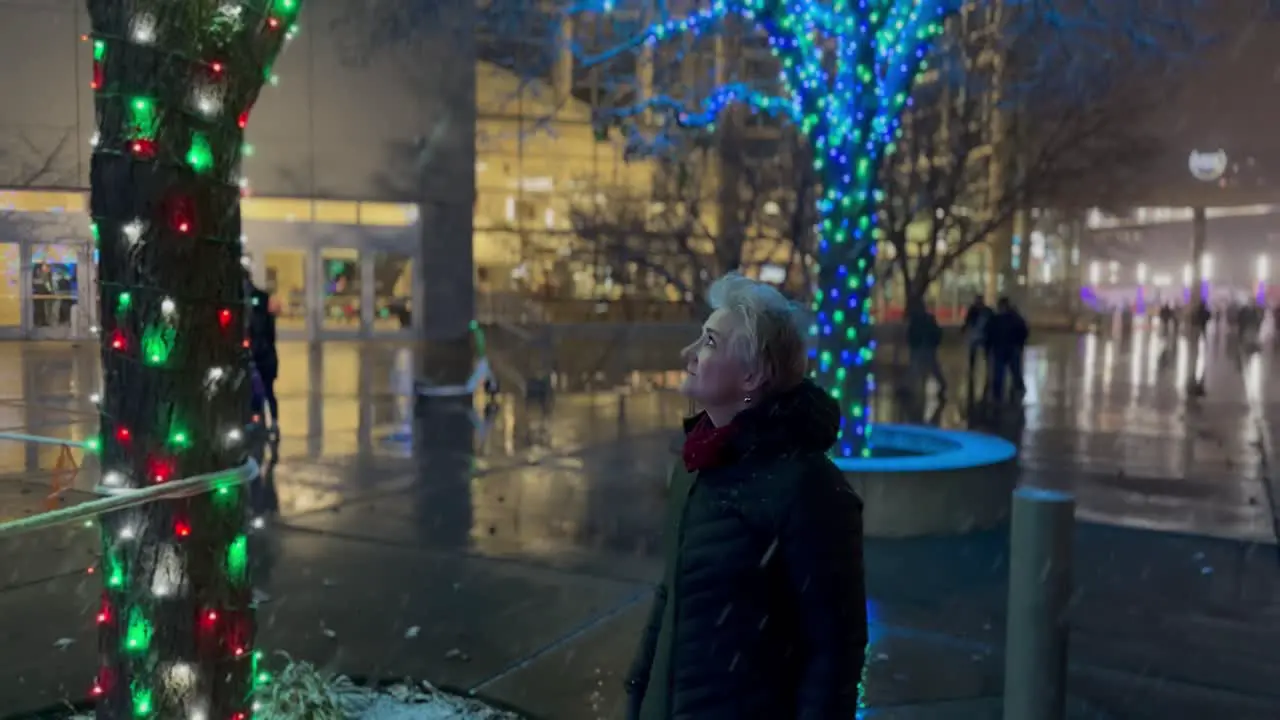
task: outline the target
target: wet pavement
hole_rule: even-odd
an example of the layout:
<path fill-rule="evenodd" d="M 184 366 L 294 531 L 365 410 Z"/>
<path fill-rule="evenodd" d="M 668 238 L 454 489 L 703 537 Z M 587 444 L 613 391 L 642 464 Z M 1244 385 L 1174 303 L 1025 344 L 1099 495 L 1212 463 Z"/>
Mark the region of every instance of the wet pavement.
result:
<path fill-rule="evenodd" d="M 262 645 L 335 671 L 373 677 L 417 677 L 519 706 L 537 717 L 570 720 L 620 717 L 620 679 L 632 652 L 661 560 L 657 555 L 662 486 L 685 401 L 668 391 L 649 389 L 671 378 L 647 374 L 629 391 L 558 394 L 548 407 L 505 396 L 490 410 L 481 402 L 433 402 L 417 420 L 407 397 L 411 354 L 404 346 L 338 344 L 282 346 L 281 441 L 271 471 L 281 504 L 281 517 L 255 536 Z M 1188 404 L 1180 388 L 1187 353 L 1145 334 L 1136 337 L 1052 336 L 1028 351 L 1025 409 L 999 412 L 968 404 L 958 351 L 944 356 L 954 402 L 917 404 L 898 394 L 892 377 L 882 382 L 881 416 L 1003 432 L 1020 443 L 1023 483 L 1071 489 L 1079 497 L 1071 686 L 1080 717 L 1194 717 L 1269 718 L 1280 716 L 1280 583 L 1265 455 L 1280 439 L 1280 385 L 1273 391 L 1271 352 L 1244 362 L 1222 342 L 1206 355 L 1206 397 Z M 958 537 L 868 541 L 867 566 L 875 625 L 867 700 L 882 718 L 999 718 L 1007 545 L 1003 530 Z M 97 577 L 87 573 L 98 544 L 95 529 L 73 526 L 0 542 L 0 675 L 0 710 L 18 712 L 84 696 L 94 671 Z M 93 349 L 51 344 L 0 344 L 0 431 L 84 439 L 96 424 L 87 397 L 97 383 Z M 0 485 L 30 489 L 0 493 L 9 513 L 24 502 L 40 503 L 61 449 L 0 440 Z M 92 484 L 92 462 L 73 481 L 83 490 Z"/>

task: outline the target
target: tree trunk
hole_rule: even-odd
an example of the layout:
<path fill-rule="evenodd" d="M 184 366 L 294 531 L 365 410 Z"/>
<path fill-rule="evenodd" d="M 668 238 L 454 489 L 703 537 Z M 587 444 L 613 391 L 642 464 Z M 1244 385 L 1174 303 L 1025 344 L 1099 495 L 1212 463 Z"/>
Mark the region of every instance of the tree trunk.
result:
<path fill-rule="evenodd" d="M 297 0 L 161 3 L 138 0 L 88 0 L 94 40 L 94 89 L 99 135 L 91 166 L 91 211 L 100 254 L 99 281 L 103 377 L 101 416 L 102 485 L 118 492 L 239 467 L 247 458 L 243 429 L 249 416 L 247 313 L 240 245 L 239 181 L 243 126 L 297 13 Z M 194 498 L 156 502 L 102 518 L 104 592 L 99 613 L 101 667 L 94 687 L 98 718 L 249 718 L 255 678 L 254 623 L 245 531 L 247 492 L 234 482 Z"/>
<path fill-rule="evenodd" d="M 835 167 L 824 173 L 824 196 L 819 202 L 819 285 L 814 301 L 818 351 L 815 375 L 818 384 L 827 389 L 840 404 L 844 421 L 835 453 L 842 457 L 867 456 L 871 418 L 871 398 L 874 392 L 872 320 L 871 315 L 875 276 L 875 244 L 872 239 L 875 220 L 873 177 L 862 177 L 860 185 L 849 182 L 843 168 Z M 811 143 L 811 147 L 823 147 L 825 143 Z M 857 156 L 852 147 L 847 156 Z"/>

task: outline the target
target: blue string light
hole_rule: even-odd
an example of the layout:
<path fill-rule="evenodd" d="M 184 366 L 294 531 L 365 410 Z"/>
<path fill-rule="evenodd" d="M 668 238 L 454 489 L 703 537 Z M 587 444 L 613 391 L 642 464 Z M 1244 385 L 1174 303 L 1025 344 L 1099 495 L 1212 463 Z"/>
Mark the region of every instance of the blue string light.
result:
<path fill-rule="evenodd" d="M 638 36 L 637 44 L 652 45 L 677 36 L 716 32 L 726 17 L 740 16 L 767 34 L 769 47 L 781 66 L 782 97 L 772 97 L 738 83 L 720 86 L 693 112 L 669 97 L 650 98 L 627 114 L 658 108 L 672 113 L 680 127 L 710 127 L 729 104 L 744 104 L 755 110 L 790 118 L 807 138 L 822 185 L 818 207 L 819 286 L 812 305 L 816 321 L 809 329 L 817 342 L 815 377 L 842 406 L 844 424 L 836 450 L 842 457 L 869 456 L 870 400 L 875 388 L 871 306 L 877 241 L 877 170 L 888 149 L 900 135 L 900 119 L 916 77 L 926 68 L 926 52 L 942 31 L 948 0 L 716 0 L 711 6 L 689 16 L 657 22 Z"/>

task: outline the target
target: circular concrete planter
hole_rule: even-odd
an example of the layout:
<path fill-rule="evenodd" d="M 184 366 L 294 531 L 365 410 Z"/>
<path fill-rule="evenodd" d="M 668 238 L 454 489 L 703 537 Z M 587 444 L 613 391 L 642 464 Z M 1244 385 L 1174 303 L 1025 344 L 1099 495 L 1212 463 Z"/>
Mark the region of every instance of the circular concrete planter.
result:
<path fill-rule="evenodd" d="M 877 424 L 872 430 L 872 447 L 903 454 L 868 458 L 838 458 L 834 460 L 864 502 L 864 534 L 869 537 L 896 538 L 966 533 L 999 525 L 1010 515 L 1011 495 L 1017 480 L 1016 447 L 1005 439 L 978 433 L 909 425 Z"/>

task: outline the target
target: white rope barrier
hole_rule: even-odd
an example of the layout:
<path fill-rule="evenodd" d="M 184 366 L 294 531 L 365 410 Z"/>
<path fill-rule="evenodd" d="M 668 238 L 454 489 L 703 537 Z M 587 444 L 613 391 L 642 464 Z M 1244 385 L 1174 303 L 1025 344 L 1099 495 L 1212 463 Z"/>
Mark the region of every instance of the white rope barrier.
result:
<path fill-rule="evenodd" d="M 7 522 L 0 524 L 0 540 L 43 529 L 80 522 L 103 514 L 140 506 L 158 500 L 167 500 L 193 496 L 225 486 L 233 481 L 237 484 L 247 484 L 258 475 L 259 467 L 252 457 L 237 468 L 198 475 L 140 489 L 124 490 L 112 490 L 108 496 L 69 507 Z M 0 439 L 13 439 L 1 434 Z"/>
<path fill-rule="evenodd" d="M 77 441 L 68 439 L 8 432 L 0 432 L 0 442 L 5 440 L 37 444 L 52 445 L 63 445 L 83 449 L 89 448 L 89 443 L 82 441 Z"/>

